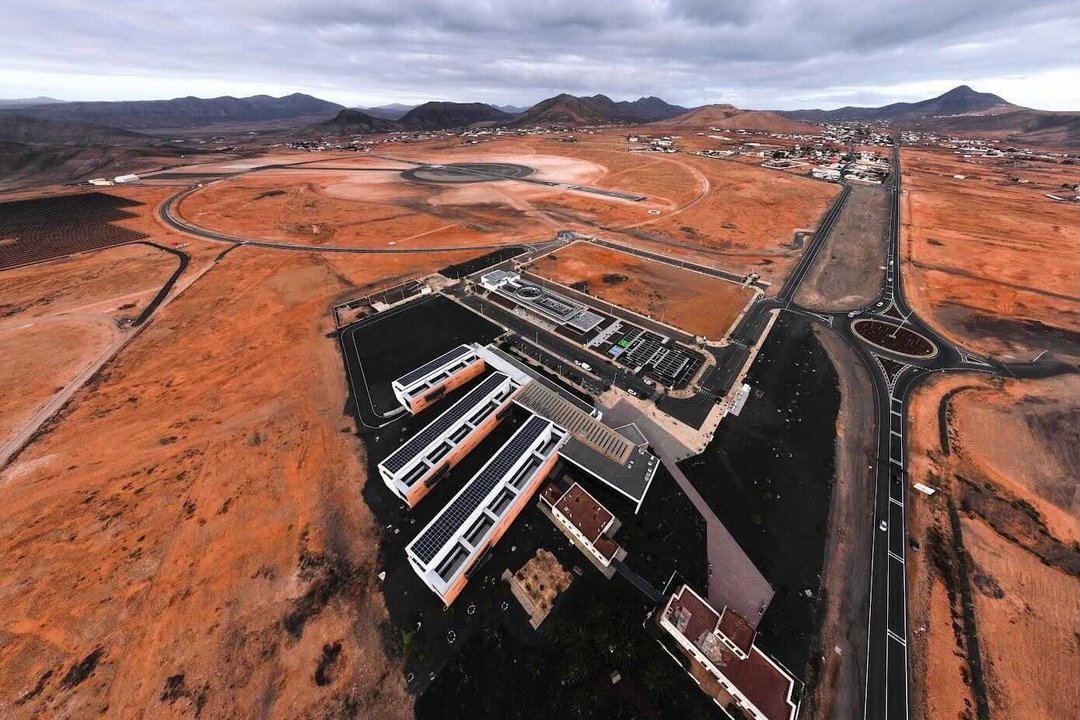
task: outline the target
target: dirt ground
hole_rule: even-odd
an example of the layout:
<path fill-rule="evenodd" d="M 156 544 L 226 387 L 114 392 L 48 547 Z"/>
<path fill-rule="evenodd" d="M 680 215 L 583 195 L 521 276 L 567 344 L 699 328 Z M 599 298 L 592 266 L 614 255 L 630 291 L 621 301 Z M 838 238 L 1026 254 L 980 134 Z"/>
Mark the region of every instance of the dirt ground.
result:
<path fill-rule="evenodd" d="M 823 577 L 824 603 L 818 646 L 820 650 L 816 682 L 807 703 L 809 718 L 862 718 L 866 644 L 867 588 L 869 584 L 870 554 L 865 551 L 865 539 L 872 534 L 873 509 L 871 492 L 875 478 L 869 469 L 875 446 L 875 409 L 870 378 L 857 353 L 833 331 L 815 326 L 815 332 L 836 370 L 840 386 L 840 407 L 837 418 L 834 485 L 829 516 Z"/>
<path fill-rule="evenodd" d="M 537 275 L 591 294 L 603 300 L 644 315 L 648 315 L 692 334 L 714 340 L 722 340 L 754 295 L 751 288 L 721 279 L 685 270 L 605 247 L 583 242 L 578 242 L 542 257 L 530 264 L 529 270 Z"/>
<path fill-rule="evenodd" d="M 842 212 L 796 294 L 796 301 L 805 307 L 830 312 L 843 312 L 867 306 L 876 299 L 883 281 L 889 225 L 889 194 L 883 187 L 853 185 Z"/>
<path fill-rule="evenodd" d="M 939 376 L 918 389 L 910 405 L 909 440 L 910 480 L 923 482 L 940 490 L 930 499 L 912 492 L 908 518 L 910 536 L 919 544 L 920 552 L 909 553 L 909 610 L 912 627 L 912 683 L 915 717 L 953 717 L 965 709 L 973 718 L 979 690 L 971 668 L 981 674 L 988 709 L 993 717 L 1073 717 L 1080 713 L 1080 684 L 1073 670 L 1080 660 L 1074 632 L 1080 621 L 1080 550 L 1076 544 L 1077 518 L 1078 437 L 1074 420 L 1080 407 L 1080 377 L 1073 375 L 1035 381 L 999 380 L 974 375 Z M 945 398 L 948 448 L 942 446 L 937 418 Z M 974 634 L 979 654 L 973 659 L 967 639 Z M 964 592 L 973 599 L 973 613 L 965 613 Z"/>
<path fill-rule="evenodd" d="M 1049 200 L 1043 193 L 1062 192 L 1061 183 L 1076 182 L 1074 167 L 1034 162 L 1013 166 L 998 158 L 963 158 L 948 150 L 903 150 L 902 247 L 906 292 L 914 309 L 948 339 L 979 352 L 1004 358 L 1028 359 L 1046 349 L 1075 357 L 1080 336 L 1080 224 L 1075 206 Z"/>
<path fill-rule="evenodd" d="M 444 140 L 381 146 L 380 153 L 348 158 L 313 158 L 298 169 L 267 169 L 215 182 L 187 197 L 178 210 L 190 222 L 229 234 L 316 245 L 438 247 L 525 242 L 551 237 L 559 228 L 609 236 L 624 242 L 740 273 L 755 271 L 778 288 L 803 250 L 794 240 L 796 230 L 815 228 L 839 188 L 833 185 L 737 163 L 718 162 L 685 154 L 666 155 L 629 153 L 625 133 L 609 130 L 570 144 L 543 137 L 503 138 L 479 145 L 451 146 Z M 645 201 L 635 202 L 570 189 L 507 181 L 454 186 L 412 184 L 401 179 L 402 162 L 511 162 L 535 167 L 537 178 L 646 195 Z M 230 170 L 246 169 L 231 162 Z M 250 159 L 247 169 L 261 164 Z"/>
<path fill-rule="evenodd" d="M 423 266 L 430 271 L 462 257 L 324 257 L 239 248 L 169 302 L 0 475 L 6 498 L 0 513 L 0 551 L 7 560 L 0 576 L 0 601 L 6 609 L 0 624 L 0 715 L 7 717 L 81 717 L 91 714 L 166 717 L 254 716 L 313 717 L 351 712 L 380 717 L 409 717 L 413 703 L 405 692 L 398 661 L 385 657 L 379 625 L 386 613 L 375 587 L 375 531 L 359 493 L 364 480 L 363 451 L 344 412 L 345 394 L 340 354 L 332 337 L 329 307 L 356 286 Z M 134 246 L 116 252 L 135 253 L 106 269 L 88 268 L 90 279 L 50 296 L 48 284 L 32 278 L 15 285 L 28 312 L 83 303 L 112 307 L 111 288 L 125 279 L 146 278 L 131 265 L 142 257 Z M 84 259 L 65 261 L 81 269 Z"/>

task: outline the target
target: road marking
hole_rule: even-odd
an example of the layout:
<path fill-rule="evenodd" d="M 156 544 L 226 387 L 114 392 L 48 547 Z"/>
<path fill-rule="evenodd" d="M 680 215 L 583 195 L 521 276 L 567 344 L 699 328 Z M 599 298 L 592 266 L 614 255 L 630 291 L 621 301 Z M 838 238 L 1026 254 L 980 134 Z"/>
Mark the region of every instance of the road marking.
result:
<path fill-rule="evenodd" d="M 903 558 L 890 551 L 889 553 L 889 557 L 898 561 L 903 564 L 904 562 Z"/>
<path fill-rule="evenodd" d="M 891 414 L 896 416 L 898 417 L 902 417 L 902 413 L 898 411 L 894 410 L 890 410 Z"/>
<path fill-rule="evenodd" d="M 894 430 L 890 430 L 891 435 L 897 436 L 898 437 L 902 437 L 902 436 L 901 432 Z"/>
<path fill-rule="evenodd" d="M 904 503 L 900 500 L 895 499 L 897 498 L 890 497 L 890 502 L 895 504 L 901 507 L 902 508 Z"/>
<path fill-rule="evenodd" d="M 901 645 L 901 646 L 906 647 L 906 641 L 898 636 L 891 630 L 887 630 L 887 634 L 889 639 L 893 640 Z"/>

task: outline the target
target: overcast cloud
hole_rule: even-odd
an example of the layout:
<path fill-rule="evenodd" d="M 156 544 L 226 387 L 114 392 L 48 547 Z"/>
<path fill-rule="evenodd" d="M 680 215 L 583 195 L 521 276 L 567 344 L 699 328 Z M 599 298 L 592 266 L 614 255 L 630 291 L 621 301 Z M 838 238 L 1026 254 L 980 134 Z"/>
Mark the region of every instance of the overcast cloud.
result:
<path fill-rule="evenodd" d="M 187 0 L 176 2 L 121 0 L 6 0 L 0 30 L 0 97 L 49 95 L 68 100 L 127 99 L 304 92 L 352 106 L 436 99 L 526 105 L 559 92 L 609 95 L 618 100 L 653 94 L 683 106 L 726 101 L 747 108 L 791 109 L 923 99 L 964 83 L 1024 105 L 1047 109 L 1080 109 L 1080 4 L 1073 0 L 667 0 L 525 0 L 519 3 L 484 0 Z"/>

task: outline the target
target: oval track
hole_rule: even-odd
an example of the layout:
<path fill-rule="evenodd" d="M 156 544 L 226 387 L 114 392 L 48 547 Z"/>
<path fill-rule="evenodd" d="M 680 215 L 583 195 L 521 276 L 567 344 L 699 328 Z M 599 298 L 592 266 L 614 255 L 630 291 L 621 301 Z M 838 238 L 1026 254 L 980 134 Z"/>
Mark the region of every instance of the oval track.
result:
<path fill-rule="evenodd" d="M 187 188 L 166 199 L 158 208 L 158 217 L 166 225 L 176 231 L 211 241 L 271 249 L 310 252 L 365 254 L 410 254 L 468 252 L 479 250 L 494 250 L 515 245 L 521 245 L 521 242 L 513 242 L 445 247 L 405 248 L 392 248 L 382 249 L 339 246 L 319 246 L 282 242 L 268 241 L 230 235 L 202 228 L 187 221 L 178 216 L 175 211 L 180 201 L 199 188 Z"/>

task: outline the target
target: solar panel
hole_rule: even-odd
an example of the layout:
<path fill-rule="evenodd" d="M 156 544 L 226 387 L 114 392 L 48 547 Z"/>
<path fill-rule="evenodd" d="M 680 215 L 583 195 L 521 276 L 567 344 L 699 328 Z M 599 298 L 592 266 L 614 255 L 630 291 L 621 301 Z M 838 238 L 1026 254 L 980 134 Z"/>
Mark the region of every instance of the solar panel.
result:
<path fill-rule="evenodd" d="M 480 401 L 506 379 L 506 375 L 495 371 L 453 406 L 429 424 L 385 459 L 382 464 L 390 473 L 396 473 L 406 466 L 416 455 L 450 427 L 466 416 Z"/>
<path fill-rule="evenodd" d="M 522 427 L 492 458 L 489 462 L 441 512 L 429 526 L 409 545 L 422 563 L 430 563 L 455 533 L 466 521 L 542 433 L 550 424 L 549 420 L 534 415 Z"/>
<path fill-rule="evenodd" d="M 435 370 L 470 352 L 471 348 L 465 345 L 462 345 L 455 348 L 399 378 L 395 382 L 405 387 Z"/>

